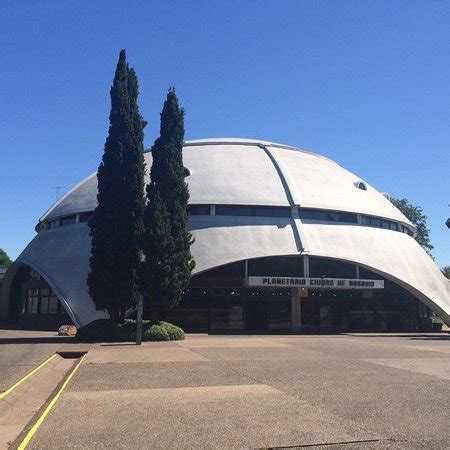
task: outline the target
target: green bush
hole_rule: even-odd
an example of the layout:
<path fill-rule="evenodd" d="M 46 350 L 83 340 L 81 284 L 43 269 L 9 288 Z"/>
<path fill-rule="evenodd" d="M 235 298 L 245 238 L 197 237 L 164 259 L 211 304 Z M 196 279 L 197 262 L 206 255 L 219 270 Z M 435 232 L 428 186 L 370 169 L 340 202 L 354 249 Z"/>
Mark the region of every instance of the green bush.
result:
<path fill-rule="evenodd" d="M 185 334 L 183 330 L 179 327 L 173 324 L 163 321 L 161 321 L 157 323 L 164 328 L 168 334 L 170 340 L 184 340 L 185 338 Z"/>
<path fill-rule="evenodd" d="M 136 320 L 126 319 L 123 324 L 114 324 L 110 319 L 99 319 L 80 328 L 77 332 L 77 339 L 83 342 L 115 342 L 134 341 L 136 338 Z M 179 327 L 167 322 L 161 321 L 152 326 L 149 320 L 143 320 L 143 341 L 158 341 L 183 340 L 185 337 L 184 331 Z"/>
<path fill-rule="evenodd" d="M 136 323 L 130 320 L 125 320 L 123 324 L 115 324 L 115 330 L 114 337 L 116 341 L 132 341 L 136 339 Z"/>
<path fill-rule="evenodd" d="M 170 339 L 169 335 L 165 328 L 163 326 L 159 325 L 153 325 L 149 328 L 144 331 L 143 336 L 143 340 L 146 341 L 169 341 Z"/>
<path fill-rule="evenodd" d="M 93 342 L 110 341 L 114 340 L 116 328 L 115 324 L 111 320 L 107 319 L 98 319 L 82 327 L 77 330 L 76 338 L 81 341 L 86 342 Z"/>

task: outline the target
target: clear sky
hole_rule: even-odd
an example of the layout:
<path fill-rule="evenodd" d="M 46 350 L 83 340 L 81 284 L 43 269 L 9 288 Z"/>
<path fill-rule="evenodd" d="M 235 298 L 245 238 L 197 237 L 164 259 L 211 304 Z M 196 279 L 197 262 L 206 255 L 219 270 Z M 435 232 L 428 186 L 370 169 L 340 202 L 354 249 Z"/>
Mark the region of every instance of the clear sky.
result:
<path fill-rule="evenodd" d="M 450 265 L 450 232 L 443 223 L 450 214 L 450 2 L 446 1 L 257 0 L 189 1 L 3 1 L 0 5 L 0 190 L 0 244 L 14 259 L 35 235 L 34 227 L 39 217 L 55 200 L 55 186 L 65 186 L 63 193 L 98 167 L 108 127 L 109 91 L 120 48 L 125 48 L 140 80 L 140 110 L 149 124 L 146 129 L 146 147 L 151 146 L 159 130 L 159 113 L 168 88 L 174 85 L 186 112 L 186 139 L 227 136 L 257 138 L 293 145 L 326 155 L 368 181 L 378 189 L 422 206 L 428 218 L 437 265 Z"/>

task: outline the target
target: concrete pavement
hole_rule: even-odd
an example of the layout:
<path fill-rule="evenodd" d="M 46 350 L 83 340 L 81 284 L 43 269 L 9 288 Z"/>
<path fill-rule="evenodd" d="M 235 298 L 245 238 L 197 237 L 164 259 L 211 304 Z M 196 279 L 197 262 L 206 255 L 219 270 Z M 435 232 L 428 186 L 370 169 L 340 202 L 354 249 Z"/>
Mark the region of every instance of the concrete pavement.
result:
<path fill-rule="evenodd" d="M 282 447 L 308 445 L 343 448 L 450 448 L 449 414 L 447 408 L 450 385 L 450 342 L 448 334 L 435 335 L 358 335 L 318 336 L 190 336 L 182 342 L 146 343 L 141 348 L 125 344 L 100 344 L 92 347 L 80 368 L 30 443 L 30 448 L 151 448 L 177 448 Z"/>
<path fill-rule="evenodd" d="M 7 389 L 45 360 L 63 346 L 69 343 L 76 343 L 72 337 L 65 337 L 57 336 L 57 332 L 0 329 L 0 392 Z"/>

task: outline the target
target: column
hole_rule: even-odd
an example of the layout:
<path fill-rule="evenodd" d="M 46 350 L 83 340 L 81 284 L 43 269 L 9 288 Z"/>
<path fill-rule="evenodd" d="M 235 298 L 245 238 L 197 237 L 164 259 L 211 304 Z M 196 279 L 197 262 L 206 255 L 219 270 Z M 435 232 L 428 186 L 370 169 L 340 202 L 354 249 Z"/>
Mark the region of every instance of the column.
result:
<path fill-rule="evenodd" d="M 292 288 L 291 291 L 291 330 L 294 332 L 301 332 L 301 297 L 299 288 Z"/>

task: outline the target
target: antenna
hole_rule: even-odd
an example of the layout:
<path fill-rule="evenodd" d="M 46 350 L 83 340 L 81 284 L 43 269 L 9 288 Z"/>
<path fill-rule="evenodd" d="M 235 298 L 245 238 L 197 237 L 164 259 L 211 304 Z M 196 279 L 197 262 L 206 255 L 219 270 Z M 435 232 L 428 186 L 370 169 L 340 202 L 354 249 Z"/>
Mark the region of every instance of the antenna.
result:
<path fill-rule="evenodd" d="M 65 186 L 57 186 L 50 188 L 55 190 L 56 201 L 58 201 L 60 197 L 60 193 L 61 189 L 65 188 Z"/>

